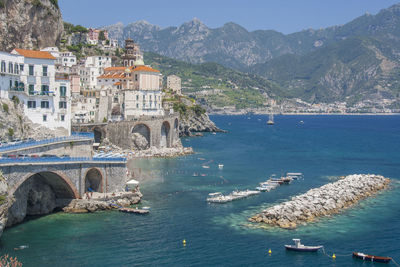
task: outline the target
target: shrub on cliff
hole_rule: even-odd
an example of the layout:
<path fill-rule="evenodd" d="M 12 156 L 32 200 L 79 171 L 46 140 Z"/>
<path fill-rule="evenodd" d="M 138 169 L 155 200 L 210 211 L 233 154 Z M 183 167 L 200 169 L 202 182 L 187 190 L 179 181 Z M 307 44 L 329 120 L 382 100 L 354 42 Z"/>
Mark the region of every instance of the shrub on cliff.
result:
<path fill-rule="evenodd" d="M 175 112 L 179 112 L 179 113 L 181 116 L 186 115 L 187 110 L 187 106 L 185 104 L 178 102 L 177 102 L 173 104 L 173 108 Z"/>
<path fill-rule="evenodd" d="M 7 104 L 6 103 L 2 103 L 4 104 L 1 106 L 3 106 L 3 110 L 8 114 L 9 112 L 9 108 Z"/>
<path fill-rule="evenodd" d="M 202 107 L 200 105 L 197 105 L 190 107 L 197 116 L 199 116 L 206 113 L 206 110 Z"/>

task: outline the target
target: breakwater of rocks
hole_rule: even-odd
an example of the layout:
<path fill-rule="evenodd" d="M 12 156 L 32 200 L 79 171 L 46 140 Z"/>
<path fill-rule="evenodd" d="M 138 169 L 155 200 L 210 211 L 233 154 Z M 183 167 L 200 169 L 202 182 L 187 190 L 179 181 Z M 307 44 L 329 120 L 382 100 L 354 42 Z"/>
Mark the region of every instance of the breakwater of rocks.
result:
<path fill-rule="evenodd" d="M 356 174 L 347 176 L 340 180 L 323 186 L 318 188 L 312 189 L 301 195 L 293 197 L 290 201 L 287 201 L 269 208 L 254 216 L 248 220 L 252 222 L 263 223 L 287 229 L 294 229 L 300 224 L 305 224 L 314 221 L 320 217 L 338 213 L 347 208 L 357 203 L 361 200 L 373 195 L 382 190 L 387 188 L 390 181 L 389 179 L 379 175 L 367 174 Z"/>

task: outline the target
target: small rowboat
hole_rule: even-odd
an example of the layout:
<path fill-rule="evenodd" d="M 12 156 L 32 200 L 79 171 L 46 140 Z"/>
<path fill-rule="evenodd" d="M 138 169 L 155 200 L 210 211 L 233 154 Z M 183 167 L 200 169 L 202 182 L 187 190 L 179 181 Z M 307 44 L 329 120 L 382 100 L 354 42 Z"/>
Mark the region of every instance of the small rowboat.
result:
<path fill-rule="evenodd" d="M 294 239 L 292 240 L 296 243 L 293 245 L 285 245 L 285 248 L 288 250 L 302 252 L 315 252 L 322 248 L 324 246 L 306 246 L 302 244 L 301 245 L 300 239 Z"/>
<path fill-rule="evenodd" d="M 390 257 L 383 257 L 371 255 L 368 255 L 363 253 L 357 252 L 353 252 L 353 257 L 356 258 L 361 259 L 365 261 L 377 262 L 384 263 L 388 263 L 393 259 Z"/>

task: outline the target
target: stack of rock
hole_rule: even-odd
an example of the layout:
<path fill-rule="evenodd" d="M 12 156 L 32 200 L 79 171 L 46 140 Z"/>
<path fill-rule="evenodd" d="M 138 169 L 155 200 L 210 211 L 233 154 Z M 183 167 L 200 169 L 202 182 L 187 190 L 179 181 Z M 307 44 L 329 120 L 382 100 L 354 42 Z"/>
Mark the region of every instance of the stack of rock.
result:
<path fill-rule="evenodd" d="M 292 229 L 296 228 L 298 224 L 302 224 L 313 221 L 319 217 L 338 213 L 342 210 L 355 204 L 360 200 L 370 196 L 387 187 L 389 183 L 389 179 L 379 175 L 363 174 L 350 175 L 336 182 L 328 184 L 318 188 L 310 190 L 304 194 L 294 197 L 290 200 L 269 208 L 249 219 L 252 222 L 265 223 L 270 225 L 288 229 Z"/>

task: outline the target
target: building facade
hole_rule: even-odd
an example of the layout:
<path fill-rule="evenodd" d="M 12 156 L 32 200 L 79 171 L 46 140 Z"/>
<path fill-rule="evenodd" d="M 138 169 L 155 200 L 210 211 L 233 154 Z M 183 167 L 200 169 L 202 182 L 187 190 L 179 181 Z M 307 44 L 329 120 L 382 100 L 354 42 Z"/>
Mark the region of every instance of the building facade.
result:
<path fill-rule="evenodd" d="M 111 67 L 111 57 L 107 56 L 90 56 L 92 57 L 87 57 L 85 61 L 78 68 L 78 74 L 80 75 L 81 83 L 81 90 L 92 89 L 97 88 L 97 78 L 104 73 L 104 69 L 110 67 Z"/>
<path fill-rule="evenodd" d="M 167 76 L 167 89 L 169 89 L 173 91 L 175 93 L 179 95 L 181 95 L 182 94 L 181 89 L 181 78 L 175 75 L 169 75 L 171 76 Z"/>
<path fill-rule="evenodd" d="M 64 129 L 66 134 L 71 134 L 70 84 L 68 77 L 63 75 L 57 76 L 55 70 L 55 62 L 56 58 L 52 56 L 49 52 L 18 49 L 14 49 L 11 54 L 23 60 L 19 66 L 19 83 L 18 87 L 10 87 L 8 94 L 9 98 L 17 97 L 23 105 L 25 115 L 33 122 L 44 126 L 51 129 Z M 15 86 L 17 83 L 14 80 Z"/>
<path fill-rule="evenodd" d="M 26 84 L 21 84 L 20 74 L 21 70 L 24 71 L 24 60 L 23 56 L 10 54 L 10 53 L 0 51 L 0 98 L 4 99 L 5 98 L 9 99 L 9 91 L 15 91 L 24 90 Z"/>

